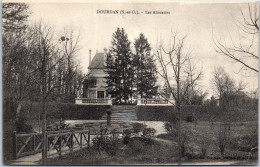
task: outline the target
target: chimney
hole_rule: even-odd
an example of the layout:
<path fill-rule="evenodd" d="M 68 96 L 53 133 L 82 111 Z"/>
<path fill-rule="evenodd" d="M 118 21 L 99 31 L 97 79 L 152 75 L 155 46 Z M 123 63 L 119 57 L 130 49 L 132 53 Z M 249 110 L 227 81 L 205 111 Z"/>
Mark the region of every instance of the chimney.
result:
<path fill-rule="evenodd" d="M 91 49 L 89 49 L 89 65 L 90 67 L 91 59 Z"/>
<path fill-rule="evenodd" d="M 104 66 L 106 66 L 107 53 L 107 48 L 105 46 L 104 51 Z"/>

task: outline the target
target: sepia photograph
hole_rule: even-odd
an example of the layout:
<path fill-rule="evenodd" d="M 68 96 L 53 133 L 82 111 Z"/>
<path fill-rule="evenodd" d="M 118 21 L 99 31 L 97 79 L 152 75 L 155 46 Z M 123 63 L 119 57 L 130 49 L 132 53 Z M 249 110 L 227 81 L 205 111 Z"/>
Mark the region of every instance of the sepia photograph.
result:
<path fill-rule="evenodd" d="M 2 165 L 15 166 L 56 166 L 139 165 L 179 165 L 200 166 L 204 165 L 225 166 L 258 165 L 258 97 L 259 13 L 259 2 L 255 0 L 247 1 L 218 1 L 208 0 L 204 1 L 156 0 L 133 1 L 125 0 L 109 0 L 105 2 L 97 0 L 58 0 L 3 0 L 2 5 Z"/>

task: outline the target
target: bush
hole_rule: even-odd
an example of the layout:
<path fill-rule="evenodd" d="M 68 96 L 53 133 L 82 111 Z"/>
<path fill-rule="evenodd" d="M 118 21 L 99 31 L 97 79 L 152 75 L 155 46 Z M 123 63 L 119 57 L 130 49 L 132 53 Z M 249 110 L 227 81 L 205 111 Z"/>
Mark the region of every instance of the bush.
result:
<path fill-rule="evenodd" d="M 28 121 L 26 118 L 21 116 L 21 117 L 18 118 L 15 123 L 16 131 L 19 133 L 32 133 L 33 131 L 33 129 L 31 125 L 27 123 Z"/>
<path fill-rule="evenodd" d="M 136 156 L 140 154 L 143 154 L 146 149 L 145 150 L 146 144 L 143 139 L 142 137 L 134 137 L 130 139 L 129 144 L 129 148 L 131 148 L 130 150 L 132 155 L 135 155 Z"/>
<path fill-rule="evenodd" d="M 168 121 L 164 123 L 164 128 L 166 129 L 167 135 L 168 133 L 171 137 L 172 136 L 176 137 L 177 135 L 177 128 L 178 118 L 174 115 L 172 115 L 172 116 L 168 118 Z"/>
<path fill-rule="evenodd" d="M 226 125 L 228 124 L 225 124 L 221 125 L 218 136 L 218 147 L 219 147 L 222 158 L 226 157 L 225 156 L 224 153 L 226 146 L 230 139 L 230 128 Z"/>
<path fill-rule="evenodd" d="M 137 117 L 139 121 L 144 121 L 142 120 L 151 121 L 167 121 L 171 112 L 170 111 L 172 108 L 172 106 L 138 106 L 137 109 Z"/>
<path fill-rule="evenodd" d="M 123 143 L 125 144 L 129 144 L 130 140 L 131 137 L 129 136 L 124 136 L 123 139 Z"/>
<path fill-rule="evenodd" d="M 53 131 L 66 130 L 70 130 L 71 128 L 70 129 L 69 124 L 65 124 L 65 121 L 61 119 L 58 123 L 54 123 L 54 124 L 47 127 L 48 132 L 49 131 Z"/>
<path fill-rule="evenodd" d="M 186 122 L 193 122 L 194 120 L 193 116 L 186 116 L 185 119 Z"/>
<path fill-rule="evenodd" d="M 138 133 L 142 131 L 144 127 L 148 126 L 141 123 L 134 123 L 132 124 L 134 132 L 134 133 Z"/>
<path fill-rule="evenodd" d="M 133 131 L 132 129 L 124 129 L 123 132 L 123 142 L 124 144 L 128 144 L 130 140 L 131 136 L 131 135 Z"/>
<path fill-rule="evenodd" d="M 111 156 L 115 156 L 118 150 L 119 150 L 119 145 L 118 147 L 119 141 L 119 140 L 112 137 L 110 137 L 103 135 L 98 135 L 92 139 L 93 144 L 92 148 L 100 153 L 104 151 L 105 152 L 109 155 Z"/>
<path fill-rule="evenodd" d="M 149 138 L 153 137 L 156 132 L 157 131 L 153 128 L 144 128 L 143 131 L 143 137 L 148 138 Z"/>
<path fill-rule="evenodd" d="M 46 108 L 47 118 L 56 119 L 77 119 L 92 120 L 96 120 L 101 119 L 103 115 L 105 115 L 107 110 L 112 106 L 106 105 L 78 105 L 71 103 L 65 103 L 51 102 L 47 102 L 46 104 Z M 39 119 L 39 113 L 41 112 L 40 103 L 33 103 L 30 107 L 27 103 L 23 105 L 23 110 L 20 115 L 26 115 L 31 119 L 35 119 L 35 120 Z M 30 113 L 28 116 L 27 112 L 28 110 Z"/>

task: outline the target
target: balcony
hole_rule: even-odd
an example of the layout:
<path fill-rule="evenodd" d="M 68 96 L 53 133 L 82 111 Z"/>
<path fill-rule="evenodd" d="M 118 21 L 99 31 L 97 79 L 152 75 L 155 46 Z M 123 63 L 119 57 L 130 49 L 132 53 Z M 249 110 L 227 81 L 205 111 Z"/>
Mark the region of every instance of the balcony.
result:
<path fill-rule="evenodd" d="M 75 104 L 80 105 L 112 105 L 112 99 L 108 98 L 76 98 L 75 100 Z"/>

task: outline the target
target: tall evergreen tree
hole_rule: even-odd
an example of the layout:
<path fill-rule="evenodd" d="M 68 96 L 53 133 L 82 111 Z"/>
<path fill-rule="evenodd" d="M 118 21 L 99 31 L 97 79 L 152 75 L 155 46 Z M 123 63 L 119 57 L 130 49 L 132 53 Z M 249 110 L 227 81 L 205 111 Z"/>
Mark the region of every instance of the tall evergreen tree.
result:
<path fill-rule="evenodd" d="M 130 46 L 131 44 L 126 33 L 124 29 L 117 28 L 116 32 L 112 35 L 112 39 L 111 46 L 107 55 L 107 59 L 106 60 L 108 77 L 106 78 L 107 82 L 108 93 L 112 95 L 115 99 L 117 103 L 123 103 L 121 102 L 127 103 L 129 102 L 129 98 L 132 94 L 132 90 L 133 84 L 132 82 L 134 73 L 133 72 L 133 66 L 132 62 L 133 60 L 131 51 Z"/>
<path fill-rule="evenodd" d="M 136 80 L 137 93 L 142 97 L 140 98 L 152 98 L 157 93 L 158 87 L 156 84 L 157 77 L 156 76 L 156 70 L 155 61 L 152 54 L 151 53 L 151 47 L 149 43 L 148 42 L 147 38 L 145 38 L 144 34 L 141 33 L 138 39 L 136 39 L 134 44 L 135 50 L 134 60 L 136 75 L 135 74 Z"/>

